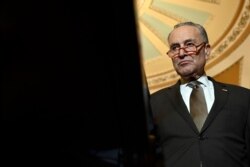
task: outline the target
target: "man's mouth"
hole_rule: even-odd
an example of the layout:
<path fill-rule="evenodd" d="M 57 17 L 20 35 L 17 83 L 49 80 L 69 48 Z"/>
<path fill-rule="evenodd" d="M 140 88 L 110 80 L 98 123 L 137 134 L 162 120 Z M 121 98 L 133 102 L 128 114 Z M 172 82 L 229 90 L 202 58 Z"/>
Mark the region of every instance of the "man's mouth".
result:
<path fill-rule="evenodd" d="M 177 64 L 180 66 L 184 66 L 187 65 L 191 63 L 191 61 L 187 60 L 183 60 L 185 61 L 181 61 Z"/>

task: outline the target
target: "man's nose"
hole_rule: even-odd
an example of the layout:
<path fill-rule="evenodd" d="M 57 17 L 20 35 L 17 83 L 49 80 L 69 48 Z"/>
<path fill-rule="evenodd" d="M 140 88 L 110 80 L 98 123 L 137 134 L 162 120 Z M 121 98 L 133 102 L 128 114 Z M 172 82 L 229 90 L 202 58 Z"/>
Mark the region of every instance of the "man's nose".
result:
<path fill-rule="evenodd" d="M 179 50 L 179 56 L 182 57 L 186 55 L 186 53 L 185 49 L 181 47 Z"/>

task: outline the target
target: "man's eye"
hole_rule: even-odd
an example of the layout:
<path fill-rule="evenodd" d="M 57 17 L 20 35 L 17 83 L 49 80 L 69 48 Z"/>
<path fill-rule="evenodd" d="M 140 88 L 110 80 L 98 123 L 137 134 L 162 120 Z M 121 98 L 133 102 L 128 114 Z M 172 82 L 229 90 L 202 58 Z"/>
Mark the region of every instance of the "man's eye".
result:
<path fill-rule="evenodd" d="M 186 43 L 186 47 L 191 47 L 195 46 L 195 44 L 190 42 L 188 43 Z"/>
<path fill-rule="evenodd" d="M 172 45 L 171 50 L 176 51 L 174 50 L 178 50 L 179 46 L 173 46 Z"/>

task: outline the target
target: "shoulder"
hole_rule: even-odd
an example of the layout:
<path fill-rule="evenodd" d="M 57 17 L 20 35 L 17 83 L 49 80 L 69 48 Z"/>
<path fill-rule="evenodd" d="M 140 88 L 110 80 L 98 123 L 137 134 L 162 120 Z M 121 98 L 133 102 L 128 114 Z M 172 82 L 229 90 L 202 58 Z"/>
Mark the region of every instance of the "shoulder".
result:
<path fill-rule="evenodd" d="M 152 93 L 151 92 L 151 97 L 163 96 L 164 95 L 168 94 L 170 91 L 175 90 L 176 90 L 177 85 L 176 87 L 176 85 L 171 85 L 173 86 L 166 87 L 156 91 Z"/>
<path fill-rule="evenodd" d="M 215 87 L 219 87 L 219 88 L 228 90 L 232 92 L 243 92 L 247 94 L 250 94 L 250 89 L 245 87 L 234 84 L 226 83 L 214 80 L 215 79 L 210 79 L 212 82 L 214 86 Z"/>
<path fill-rule="evenodd" d="M 177 84 L 170 86 L 159 90 L 155 92 L 150 95 L 150 99 L 151 105 L 154 105 L 165 104 L 165 103 L 170 101 L 170 99 L 171 99 L 177 95 L 179 91 L 179 85 Z"/>

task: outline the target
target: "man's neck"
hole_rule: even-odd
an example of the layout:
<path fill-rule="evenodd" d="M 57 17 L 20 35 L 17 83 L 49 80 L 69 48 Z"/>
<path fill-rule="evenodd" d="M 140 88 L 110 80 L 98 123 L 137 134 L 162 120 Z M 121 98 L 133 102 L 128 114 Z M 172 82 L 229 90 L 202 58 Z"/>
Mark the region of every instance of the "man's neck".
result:
<path fill-rule="evenodd" d="M 197 80 L 202 76 L 206 75 L 206 73 L 201 74 L 203 75 L 194 75 L 190 77 L 181 77 L 180 82 L 181 80 L 182 85 L 183 84 L 187 83 L 191 81 Z"/>

